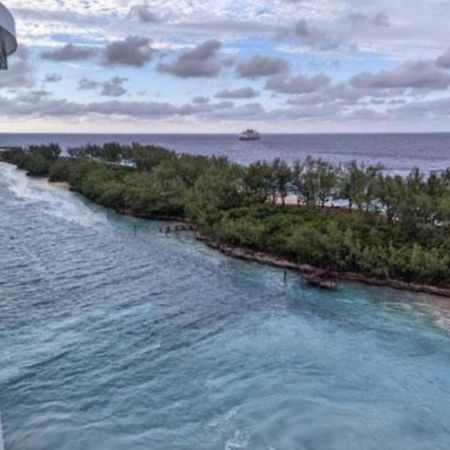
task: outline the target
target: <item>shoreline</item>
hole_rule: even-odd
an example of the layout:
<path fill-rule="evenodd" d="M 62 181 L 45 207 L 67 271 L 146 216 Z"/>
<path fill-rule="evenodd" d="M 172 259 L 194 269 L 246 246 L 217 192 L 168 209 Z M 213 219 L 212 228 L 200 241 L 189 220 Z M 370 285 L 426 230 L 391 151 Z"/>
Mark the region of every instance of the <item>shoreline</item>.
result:
<path fill-rule="evenodd" d="M 53 182 L 51 181 L 47 178 L 46 180 L 49 185 L 62 189 L 66 190 L 71 191 L 71 185 L 67 182 L 61 181 L 63 182 Z"/>
<path fill-rule="evenodd" d="M 275 267 L 296 272 L 300 275 L 313 275 L 320 272 L 324 269 L 307 264 L 301 264 L 295 263 L 287 259 L 276 256 L 269 253 L 260 252 L 245 248 L 222 243 L 213 240 L 204 235 L 198 230 L 196 234 L 196 239 L 202 242 L 210 248 L 218 251 L 226 256 L 251 262 L 255 262 L 262 265 Z M 340 273 L 333 270 L 329 275 L 337 281 L 352 282 L 378 287 L 387 287 L 399 290 L 450 298 L 450 286 L 446 287 L 412 283 L 393 279 L 382 280 L 368 277 L 361 274 L 350 272 L 346 272 Z M 158 215 L 142 214 L 133 213 L 131 210 L 118 208 L 110 208 L 118 214 L 139 219 L 147 220 L 177 222 L 187 224 L 196 225 L 182 217 Z M 47 178 L 48 185 L 66 189 L 73 192 L 78 192 L 67 182 L 52 182 Z"/>
<path fill-rule="evenodd" d="M 299 264 L 278 256 L 268 253 L 255 251 L 247 248 L 235 246 L 215 241 L 209 238 L 198 231 L 195 238 L 209 247 L 218 251 L 227 256 L 234 258 L 294 271 L 302 275 L 315 275 L 325 270 L 308 264 Z M 443 297 L 450 298 L 450 285 L 442 286 L 437 286 L 413 283 L 392 279 L 385 280 L 368 277 L 359 273 L 330 271 L 329 274 L 332 279 L 338 281 L 342 281 L 355 282 L 367 285 L 381 287 L 389 287 L 394 289 L 438 296 Z M 72 187 L 69 182 L 52 182 L 46 177 L 44 177 L 50 186 L 66 189 L 73 192 L 77 192 L 85 198 L 93 203 L 112 210 L 121 215 L 146 220 L 165 221 L 182 223 L 196 226 L 198 228 L 196 224 L 182 217 L 178 217 L 166 215 L 138 214 L 128 209 L 118 208 L 109 208 L 94 201 L 85 196 Z"/>
<path fill-rule="evenodd" d="M 318 272 L 323 271 L 323 269 L 307 264 L 301 264 L 295 263 L 287 259 L 278 257 L 267 253 L 254 251 L 246 248 L 222 243 L 212 240 L 202 234 L 197 233 L 196 239 L 202 242 L 209 247 L 220 252 L 226 256 L 251 262 L 255 262 L 262 265 L 266 265 L 296 272 L 300 275 L 313 275 Z M 331 271 L 330 276 L 337 281 L 354 282 L 371 286 L 382 287 L 387 287 L 399 290 L 432 295 L 443 297 L 450 298 L 450 286 L 446 287 L 442 287 L 422 284 L 410 283 L 399 280 L 390 279 L 384 280 L 371 278 L 357 273 L 347 272 L 340 273 L 335 271 Z"/>

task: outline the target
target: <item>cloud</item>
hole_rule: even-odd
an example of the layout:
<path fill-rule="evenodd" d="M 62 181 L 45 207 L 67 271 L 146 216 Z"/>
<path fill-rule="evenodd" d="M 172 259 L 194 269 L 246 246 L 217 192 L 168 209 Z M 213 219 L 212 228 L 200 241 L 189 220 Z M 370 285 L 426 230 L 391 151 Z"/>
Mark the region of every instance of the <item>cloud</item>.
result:
<path fill-rule="evenodd" d="M 292 32 L 293 37 L 300 40 L 305 45 L 322 50 L 335 50 L 339 48 L 341 44 L 341 38 L 337 36 L 333 36 L 329 28 L 321 28 L 311 25 L 304 19 L 300 19 L 294 26 Z M 336 31 L 332 31 L 336 34 Z"/>
<path fill-rule="evenodd" d="M 233 107 L 232 106 L 225 108 L 216 108 L 216 110 L 208 113 L 209 117 L 216 118 L 214 119 L 234 120 L 232 121 L 238 120 L 260 117 L 264 115 L 266 111 L 263 106 L 259 103 L 249 103 L 244 105 Z"/>
<path fill-rule="evenodd" d="M 104 96 L 115 97 L 119 97 L 127 93 L 127 90 L 123 87 L 123 83 L 128 80 L 127 78 L 123 78 L 116 76 L 110 80 L 103 83 L 102 88 L 101 95 Z"/>
<path fill-rule="evenodd" d="M 392 109 L 389 111 L 391 115 L 409 120 L 418 118 L 422 120 L 425 118 L 429 119 L 431 118 L 442 117 L 446 119 L 450 116 L 450 97 L 446 97 L 434 100 L 428 100 L 413 102 L 402 105 L 396 109 Z"/>
<path fill-rule="evenodd" d="M 101 83 L 94 80 L 92 80 L 85 78 L 83 78 L 79 80 L 77 89 L 80 90 L 93 90 L 99 88 L 101 85 Z"/>
<path fill-rule="evenodd" d="M 17 95 L 16 99 L 18 102 L 29 103 L 33 104 L 38 103 L 50 96 L 51 94 L 50 92 L 42 89 L 43 90 L 38 90 L 30 91 Z"/>
<path fill-rule="evenodd" d="M 45 75 L 44 82 L 49 83 L 53 83 L 58 82 L 62 80 L 62 76 L 58 74 L 50 73 Z"/>
<path fill-rule="evenodd" d="M 390 17 L 389 16 L 385 11 L 381 11 L 374 16 L 371 21 L 372 24 L 379 27 L 390 27 L 391 25 Z"/>
<path fill-rule="evenodd" d="M 216 98 L 233 99 L 248 99 L 257 97 L 260 95 L 258 91 L 250 87 L 243 87 L 238 89 L 230 90 L 226 89 L 218 92 L 215 96 Z"/>
<path fill-rule="evenodd" d="M 281 58 L 276 58 L 256 55 L 249 60 L 241 63 L 236 68 L 237 75 L 242 78 L 256 79 L 257 78 L 271 76 L 287 72 L 289 68 L 288 62 Z"/>
<path fill-rule="evenodd" d="M 252 112 L 251 120 L 266 120 L 268 130 L 277 130 L 277 120 L 285 130 L 293 130 L 292 121 L 314 120 L 324 132 L 330 124 L 347 120 L 367 120 L 365 126 L 346 130 L 367 130 L 380 112 L 394 119 L 385 125 L 394 131 L 396 117 L 403 121 L 403 131 L 412 124 L 424 130 L 439 116 L 443 128 L 448 125 L 447 102 L 434 102 L 450 93 L 450 50 L 442 52 L 449 45 L 445 22 L 450 13 L 450 3 L 443 0 L 432 0 L 432 6 L 406 0 L 366 2 L 358 0 L 255 0 L 206 2 L 199 0 L 108 0 L 101 1 L 48 0 L 15 0 L 13 10 L 20 33 L 21 49 L 29 44 L 29 57 L 23 58 L 17 53 L 10 58 L 10 71 L 0 73 L 0 96 L 5 97 L 0 109 L 4 117 L 23 118 L 24 130 L 28 116 L 56 118 L 42 121 L 48 128 L 64 126 L 66 117 L 74 122 L 74 127 L 109 127 L 109 113 L 127 119 L 131 125 L 141 120 L 164 118 L 164 127 L 180 130 L 173 123 L 191 123 L 201 130 L 203 122 L 219 130 L 222 120 L 247 122 Z M 126 58 L 121 54 L 107 63 L 104 48 L 115 42 L 125 42 L 128 35 L 150 40 L 148 46 L 155 51 L 145 60 L 128 56 L 133 49 L 125 49 Z M 204 77 L 197 89 L 192 82 L 183 87 L 176 79 L 161 80 L 161 76 L 151 70 L 129 72 L 129 67 L 146 67 L 154 64 L 158 71 L 183 78 Z M 206 45 L 207 55 L 196 55 L 194 46 L 211 41 L 220 42 L 213 50 Z M 63 72 L 55 67 L 54 61 L 74 61 L 78 64 L 65 64 Z M 262 59 L 282 61 L 280 66 L 264 64 L 253 55 Z M 176 90 L 177 103 L 166 103 L 157 99 L 171 98 Z M 57 91 L 59 99 L 39 91 Z M 114 70 L 100 70 L 102 62 Z M 233 67 L 227 69 L 227 58 L 234 61 Z M 113 82 L 116 76 L 129 81 Z M 140 91 L 146 91 L 146 97 L 138 97 Z M 3 120 L 4 128 L 8 127 L 11 122 Z M 429 120 L 415 121 L 421 115 Z M 41 59 L 43 51 L 51 57 Z M 64 78 L 56 85 L 59 73 Z M 259 89 L 261 97 L 252 97 Z"/>
<path fill-rule="evenodd" d="M 193 104 L 208 104 L 210 100 L 209 97 L 205 96 L 197 96 L 193 98 L 192 101 Z"/>
<path fill-rule="evenodd" d="M 89 59 L 96 55 L 96 50 L 90 47 L 76 46 L 72 44 L 67 44 L 62 47 L 52 50 L 44 51 L 41 56 L 44 59 L 54 61 L 80 61 L 84 60 Z"/>
<path fill-rule="evenodd" d="M 146 24 L 156 24 L 162 22 L 162 20 L 153 10 L 147 2 L 143 4 L 131 6 L 128 16 L 136 19 L 140 22 Z"/>
<path fill-rule="evenodd" d="M 312 76 L 301 75 L 293 76 L 288 76 L 284 75 L 271 77 L 267 80 L 265 88 L 279 93 L 292 94 L 303 94 L 316 91 L 330 84 L 331 80 L 329 77 L 323 74 L 320 74 Z"/>
<path fill-rule="evenodd" d="M 415 89 L 446 90 L 450 85 L 450 75 L 436 66 L 432 63 L 428 61 L 413 61 L 403 63 L 393 69 L 379 72 L 375 74 L 365 72 L 355 76 L 350 81 L 351 85 L 357 88 L 365 89 L 369 88 L 380 89 L 390 89 L 401 88 L 406 89 L 410 88 Z"/>
<path fill-rule="evenodd" d="M 304 106 L 311 105 L 334 104 L 338 104 L 342 106 L 355 106 L 363 98 L 372 94 L 368 91 L 356 89 L 346 83 L 338 83 L 336 84 L 327 84 L 311 92 L 302 93 L 295 97 L 289 97 L 286 101 L 287 104 L 292 105 Z"/>
<path fill-rule="evenodd" d="M 450 47 L 449 49 L 437 58 L 436 63 L 438 67 L 441 67 L 446 69 L 450 69 Z"/>
<path fill-rule="evenodd" d="M 373 15 L 367 15 L 362 13 L 358 13 L 352 12 L 347 15 L 346 18 L 351 24 L 351 25 L 355 27 L 362 26 L 366 26 L 368 25 L 374 27 L 389 28 L 391 25 L 390 17 L 385 11 L 381 11 Z"/>
<path fill-rule="evenodd" d="M 33 66 L 30 61 L 30 51 L 25 47 L 19 47 L 18 51 L 9 59 L 9 69 L 6 71 L 1 71 L 0 76 L 0 89 L 6 88 L 10 89 L 21 88 L 27 88 L 32 87 L 35 83 L 35 75 Z"/>
<path fill-rule="evenodd" d="M 199 77 L 212 78 L 218 75 L 226 64 L 226 62 L 219 59 L 217 54 L 223 44 L 220 41 L 214 39 L 206 41 L 192 49 L 180 55 L 177 59 L 170 63 L 160 63 L 157 68 L 160 73 L 168 73 L 182 78 Z"/>
<path fill-rule="evenodd" d="M 151 47 L 151 42 L 149 38 L 136 36 L 128 36 L 123 40 L 110 42 L 105 48 L 103 52 L 103 64 L 107 66 L 123 65 L 128 66 L 141 67 L 150 62 L 156 51 L 156 50 Z"/>
<path fill-rule="evenodd" d="M 221 35 L 233 37 L 237 34 L 244 35 L 254 35 L 258 36 L 265 35 L 270 36 L 282 32 L 283 27 L 274 24 L 252 19 L 244 20 L 240 20 L 236 18 L 216 17 L 207 16 L 204 20 L 188 20 L 190 21 L 183 20 L 171 23 L 171 26 L 175 27 L 178 30 L 182 30 L 190 33 L 203 34 L 201 35 L 214 33 L 216 36 L 220 33 Z"/>
<path fill-rule="evenodd" d="M 116 76 L 109 80 L 101 82 L 85 78 L 80 79 L 78 83 L 77 90 L 94 90 L 101 89 L 100 95 L 105 96 L 114 97 L 118 97 L 122 96 L 128 92 L 126 88 L 123 86 L 124 82 L 128 81 L 127 78 Z"/>

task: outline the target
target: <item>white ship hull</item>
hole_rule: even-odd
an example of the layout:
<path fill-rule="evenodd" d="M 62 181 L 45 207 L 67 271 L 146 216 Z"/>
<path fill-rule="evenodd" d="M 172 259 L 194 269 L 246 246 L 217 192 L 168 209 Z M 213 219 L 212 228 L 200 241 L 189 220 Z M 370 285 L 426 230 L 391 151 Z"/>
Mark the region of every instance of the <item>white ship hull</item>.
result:
<path fill-rule="evenodd" d="M 247 130 L 239 135 L 239 140 L 244 141 L 255 141 L 260 140 L 261 137 L 260 134 L 252 130 Z"/>

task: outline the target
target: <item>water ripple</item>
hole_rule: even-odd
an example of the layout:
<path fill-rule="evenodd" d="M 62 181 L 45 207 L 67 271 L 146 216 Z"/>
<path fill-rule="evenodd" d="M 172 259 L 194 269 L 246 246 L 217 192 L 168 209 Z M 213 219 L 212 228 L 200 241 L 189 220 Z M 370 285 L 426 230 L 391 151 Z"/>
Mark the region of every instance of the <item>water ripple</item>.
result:
<path fill-rule="evenodd" d="M 0 249 L 0 393 L 6 449 L 11 450 L 233 449 L 396 450 L 447 450 L 450 446 L 448 407 L 450 399 L 450 308 L 447 300 L 349 284 L 334 295 L 307 288 L 293 273 L 284 284 L 282 271 L 225 258 L 188 236 L 159 236 L 158 224 L 123 218 L 92 206 L 72 194 L 26 178 L 23 174 L 0 164 Z"/>

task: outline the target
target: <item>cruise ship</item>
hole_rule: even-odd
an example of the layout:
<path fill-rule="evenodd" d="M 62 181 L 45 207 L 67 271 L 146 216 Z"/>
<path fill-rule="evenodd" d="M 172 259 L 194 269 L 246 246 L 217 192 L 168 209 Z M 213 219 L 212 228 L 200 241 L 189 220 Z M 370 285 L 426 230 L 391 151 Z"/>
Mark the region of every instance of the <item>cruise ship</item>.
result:
<path fill-rule="evenodd" d="M 247 130 L 239 134 L 239 140 L 244 141 L 255 141 L 260 139 L 261 137 L 261 135 L 257 132 L 251 129 L 247 129 Z"/>

